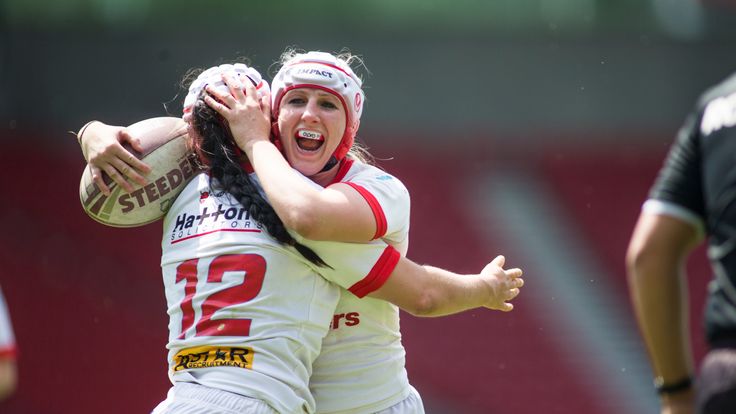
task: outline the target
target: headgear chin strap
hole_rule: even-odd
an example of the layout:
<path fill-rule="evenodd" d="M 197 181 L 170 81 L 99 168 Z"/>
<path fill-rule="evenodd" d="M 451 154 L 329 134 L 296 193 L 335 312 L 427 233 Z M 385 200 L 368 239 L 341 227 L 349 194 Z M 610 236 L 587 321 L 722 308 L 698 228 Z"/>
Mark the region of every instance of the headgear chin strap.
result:
<path fill-rule="evenodd" d="M 285 93 L 292 89 L 305 88 L 314 88 L 324 90 L 336 96 L 342 104 L 346 114 L 346 127 L 340 143 L 333 154 L 336 162 L 329 161 L 325 167 L 329 169 L 345 157 L 352 146 L 359 124 L 365 96 L 361 88 L 363 83 L 355 74 L 347 63 L 328 53 L 312 51 L 303 54 L 299 54 L 283 64 L 272 82 L 272 109 L 273 119 L 277 122 L 279 114 L 281 101 Z M 276 122 L 273 129 L 273 138 L 275 145 L 281 149 L 280 133 Z"/>

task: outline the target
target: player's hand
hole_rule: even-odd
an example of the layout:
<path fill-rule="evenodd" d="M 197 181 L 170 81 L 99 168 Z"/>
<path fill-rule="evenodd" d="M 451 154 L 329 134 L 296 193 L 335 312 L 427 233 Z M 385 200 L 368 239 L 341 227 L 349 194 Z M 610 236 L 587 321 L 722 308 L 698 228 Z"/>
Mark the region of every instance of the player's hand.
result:
<path fill-rule="evenodd" d="M 266 93 L 259 98 L 255 85 L 248 80 L 242 81 L 230 73 L 223 73 L 222 78 L 231 93 L 221 93 L 209 85 L 206 88 L 207 93 L 204 98 L 205 102 L 227 120 L 232 135 L 236 143 L 246 154 L 250 156 L 250 148 L 255 141 L 270 140 L 271 123 L 270 94 Z"/>
<path fill-rule="evenodd" d="M 142 152 L 141 144 L 138 140 L 129 135 L 125 127 L 107 125 L 101 122 L 95 122 L 86 128 L 80 140 L 80 145 L 87 161 L 95 183 L 105 195 L 110 195 L 110 190 L 103 178 L 103 172 L 107 175 L 125 191 L 129 193 L 133 191 L 133 187 L 128 180 L 144 186 L 147 182 L 144 176 L 152 169 L 123 147 L 122 143 L 128 143 L 135 151 Z"/>
<path fill-rule="evenodd" d="M 513 310 L 513 305 L 508 302 L 512 300 L 520 293 L 520 289 L 524 284 L 522 277 L 522 270 L 518 268 L 504 270 L 505 259 L 504 256 L 497 256 L 492 262 L 485 266 L 480 275 L 486 282 L 490 288 L 491 294 L 488 301 L 484 306 L 491 309 L 500 310 L 506 312 Z"/>

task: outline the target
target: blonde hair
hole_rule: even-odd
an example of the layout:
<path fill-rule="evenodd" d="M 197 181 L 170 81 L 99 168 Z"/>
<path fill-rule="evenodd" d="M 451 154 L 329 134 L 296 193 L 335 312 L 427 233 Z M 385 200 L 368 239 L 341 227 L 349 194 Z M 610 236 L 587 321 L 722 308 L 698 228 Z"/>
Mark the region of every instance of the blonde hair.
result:
<path fill-rule="evenodd" d="M 348 157 L 355 159 L 365 164 L 375 165 L 375 157 L 368 151 L 368 147 L 361 143 L 356 140 L 354 140 L 353 144 L 347 154 Z"/>

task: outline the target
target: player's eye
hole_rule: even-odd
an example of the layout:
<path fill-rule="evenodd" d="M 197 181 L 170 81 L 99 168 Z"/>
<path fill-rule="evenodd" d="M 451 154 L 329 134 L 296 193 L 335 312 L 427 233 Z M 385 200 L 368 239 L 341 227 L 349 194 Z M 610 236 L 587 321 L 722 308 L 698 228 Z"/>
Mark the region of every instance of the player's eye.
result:
<path fill-rule="evenodd" d="M 306 103 L 306 101 L 304 98 L 300 97 L 292 97 L 287 100 L 287 104 L 294 105 L 302 105 Z"/>
<path fill-rule="evenodd" d="M 323 100 L 320 102 L 320 106 L 327 109 L 337 109 L 338 107 L 335 103 L 329 100 Z"/>

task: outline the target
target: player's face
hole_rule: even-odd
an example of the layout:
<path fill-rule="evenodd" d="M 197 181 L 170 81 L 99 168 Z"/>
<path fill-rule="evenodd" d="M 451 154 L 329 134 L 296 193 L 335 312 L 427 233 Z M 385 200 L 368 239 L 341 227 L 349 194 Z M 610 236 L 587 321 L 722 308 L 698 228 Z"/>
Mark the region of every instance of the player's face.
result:
<path fill-rule="evenodd" d="M 341 102 L 335 95 L 319 89 L 309 88 L 299 88 L 287 92 L 281 100 L 278 123 L 282 142 L 286 158 L 292 167 L 306 176 L 316 175 L 328 161 L 340 142 L 346 127 L 346 114 Z"/>

